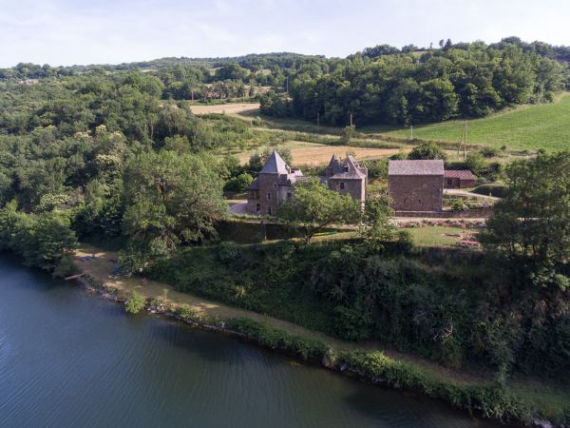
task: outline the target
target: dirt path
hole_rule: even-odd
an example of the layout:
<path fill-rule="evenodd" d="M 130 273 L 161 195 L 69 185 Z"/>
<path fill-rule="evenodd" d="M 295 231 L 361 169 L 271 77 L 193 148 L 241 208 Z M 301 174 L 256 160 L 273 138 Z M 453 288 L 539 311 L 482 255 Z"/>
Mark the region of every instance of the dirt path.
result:
<path fill-rule="evenodd" d="M 319 332 L 307 329 L 293 323 L 246 310 L 240 309 L 189 294 L 176 291 L 169 285 L 159 282 L 136 277 L 129 278 L 121 276 L 110 275 L 116 265 L 117 253 L 105 251 L 83 243 L 76 251 L 73 259 L 75 264 L 81 272 L 87 274 L 108 286 L 116 288 L 121 296 L 125 296 L 135 290 L 146 298 L 154 298 L 167 296 L 167 300 L 175 305 L 188 304 L 199 313 L 206 314 L 224 319 L 239 318 L 248 318 L 258 322 L 265 323 L 274 328 L 284 330 L 301 337 L 319 340 L 338 351 L 362 349 L 382 351 L 390 357 L 417 365 L 437 376 L 449 378 L 459 383 L 470 383 L 486 381 L 482 378 L 445 368 L 434 363 L 416 356 L 382 348 L 376 342 L 358 343 L 345 341 L 331 337 Z"/>

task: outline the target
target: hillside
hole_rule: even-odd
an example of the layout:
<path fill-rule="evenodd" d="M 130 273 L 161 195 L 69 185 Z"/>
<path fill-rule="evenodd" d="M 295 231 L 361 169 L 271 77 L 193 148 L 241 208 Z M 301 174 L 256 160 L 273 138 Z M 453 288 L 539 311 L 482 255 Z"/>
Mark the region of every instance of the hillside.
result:
<path fill-rule="evenodd" d="M 468 127 L 467 141 L 471 144 L 480 144 L 499 148 L 505 145 L 510 149 L 520 149 L 531 150 L 544 149 L 548 151 L 554 151 L 567 149 L 570 143 L 570 128 L 567 123 L 570 116 L 570 94 L 566 93 L 557 102 L 550 104 L 526 105 L 506 112 L 500 113 L 484 118 L 467 121 Z M 456 142 L 461 140 L 463 129 L 463 121 L 449 121 L 414 127 L 414 136 L 420 139 L 438 140 Z M 410 130 L 407 128 L 384 133 L 389 136 L 410 137 Z"/>

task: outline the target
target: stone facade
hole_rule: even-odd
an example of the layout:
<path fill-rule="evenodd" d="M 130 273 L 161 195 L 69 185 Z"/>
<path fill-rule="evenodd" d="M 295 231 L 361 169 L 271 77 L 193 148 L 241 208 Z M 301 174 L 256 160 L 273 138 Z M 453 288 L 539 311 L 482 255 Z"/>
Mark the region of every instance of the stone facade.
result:
<path fill-rule="evenodd" d="M 443 211 L 444 168 L 442 160 L 408 160 L 404 161 L 389 161 L 389 183 L 388 187 L 389 193 L 393 201 L 393 209 L 396 211 L 423 211 L 428 212 Z"/>
<path fill-rule="evenodd" d="M 263 215 L 275 215 L 280 204 L 292 195 L 292 187 L 297 180 L 304 176 L 299 169 L 291 169 L 276 151 L 274 151 L 255 180 L 248 188 L 248 198 L 246 212 L 250 214 Z"/>
<path fill-rule="evenodd" d="M 349 194 L 356 201 L 360 202 L 361 208 L 364 208 L 366 197 L 366 192 L 368 177 L 368 170 L 363 164 L 359 163 L 349 154 L 343 161 L 334 154 L 329 164 L 325 170 L 325 174 L 323 178 L 327 183 L 329 188 L 343 194 Z"/>
<path fill-rule="evenodd" d="M 266 215 L 275 215 L 280 204 L 293 195 L 295 183 L 305 178 L 299 169 L 290 168 L 276 151 L 274 151 L 255 180 L 248 188 L 248 199 L 246 209 L 247 214 Z M 327 184 L 330 189 L 341 193 L 350 195 L 364 207 L 368 172 L 366 167 L 355 160 L 352 156 L 348 156 L 342 161 L 334 154 L 324 174 L 320 179 Z"/>

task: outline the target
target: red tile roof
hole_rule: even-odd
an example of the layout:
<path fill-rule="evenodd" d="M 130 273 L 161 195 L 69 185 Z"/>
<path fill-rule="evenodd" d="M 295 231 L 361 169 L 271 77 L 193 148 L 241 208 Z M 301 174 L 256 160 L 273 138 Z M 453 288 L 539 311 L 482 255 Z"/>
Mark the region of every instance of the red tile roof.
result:
<path fill-rule="evenodd" d="M 469 170 L 445 170 L 445 178 L 458 178 L 462 180 L 476 180 L 476 176 Z"/>

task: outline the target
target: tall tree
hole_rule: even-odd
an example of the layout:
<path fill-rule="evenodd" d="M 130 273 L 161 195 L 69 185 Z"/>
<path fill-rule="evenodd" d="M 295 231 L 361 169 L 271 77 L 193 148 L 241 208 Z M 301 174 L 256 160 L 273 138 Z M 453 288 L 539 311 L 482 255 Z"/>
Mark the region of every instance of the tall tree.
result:
<path fill-rule="evenodd" d="M 547 278 L 534 276 L 536 280 L 563 286 L 570 285 L 568 278 L 570 259 L 570 152 L 566 151 L 554 154 L 539 153 L 536 159 L 527 161 L 516 161 L 508 167 L 506 172 L 509 188 L 505 197 L 495 205 L 493 216 L 489 219 L 487 230 L 482 233 L 481 240 L 487 248 L 504 254 L 519 267 L 530 264 L 533 272 L 537 272 L 545 268 L 550 273 Z"/>
<path fill-rule="evenodd" d="M 318 179 L 308 179 L 297 184 L 292 197 L 287 200 L 279 207 L 277 215 L 288 223 L 293 226 L 299 226 L 304 235 L 306 244 L 309 244 L 314 234 L 331 224 L 336 223 L 346 223 L 355 222 L 358 218 L 359 211 L 356 202 L 352 199 L 350 195 L 343 195 L 330 189 Z"/>
<path fill-rule="evenodd" d="M 148 257 L 171 254 L 180 244 L 186 244 L 207 238 L 215 234 L 214 222 L 226 214 L 227 208 L 224 202 L 222 191 L 223 181 L 218 173 L 217 162 L 213 157 L 203 156 L 179 155 L 173 152 L 163 151 L 159 153 L 147 153 L 139 155 L 128 164 L 124 177 L 125 194 L 127 209 L 123 218 L 124 233 L 128 236 L 132 248 L 138 249 Z"/>

